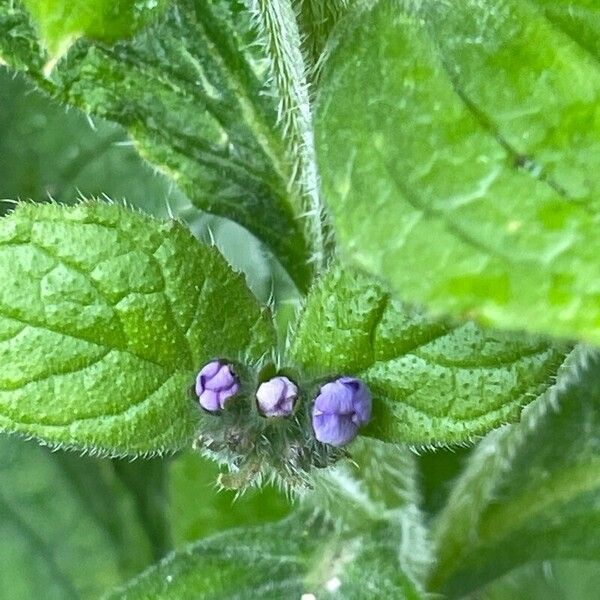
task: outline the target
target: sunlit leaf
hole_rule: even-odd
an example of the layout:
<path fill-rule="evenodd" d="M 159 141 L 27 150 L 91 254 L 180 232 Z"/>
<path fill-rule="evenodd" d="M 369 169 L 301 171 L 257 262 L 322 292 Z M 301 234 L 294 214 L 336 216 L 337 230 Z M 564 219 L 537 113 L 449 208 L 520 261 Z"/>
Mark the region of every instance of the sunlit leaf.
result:
<path fill-rule="evenodd" d="M 597 285 L 600 275 L 597 223 L 600 212 L 600 66 L 597 55 L 561 29 L 550 15 L 558 11 L 542 2 L 462 0 L 455 2 L 396 3 L 384 1 L 359 4 L 326 67 L 317 107 L 317 140 L 325 196 L 334 214 L 337 234 L 345 259 L 385 278 L 401 298 L 423 304 L 435 310 L 479 319 L 495 326 L 600 341 L 600 304 Z"/>
<path fill-rule="evenodd" d="M 115 454 L 145 454 L 178 449 L 191 441 L 199 412 L 188 392 L 196 373 L 206 361 L 219 356 L 257 359 L 274 344 L 273 329 L 240 276 L 235 274 L 214 248 L 200 245 L 180 224 L 155 220 L 115 206 L 88 202 L 68 209 L 55 205 L 24 205 L 0 221 L 0 356 L 5 367 L 0 375 L 0 429 L 25 433 L 57 446 L 89 448 Z"/>
<path fill-rule="evenodd" d="M 355 271 L 335 268 L 328 273 L 311 292 L 299 320 L 289 351 L 290 359 L 311 375 L 317 377 L 347 374 L 360 376 L 367 382 L 373 395 L 373 421 L 363 433 L 388 441 L 421 444 L 439 444 L 461 442 L 519 416 L 521 409 L 554 382 L 555 375 L 564 358 L 567 347 L 537 336 L 484 330 L 471 322 L 461 323 L 429 318 L 422 312 L 394 299 L 376 280 Z"/>

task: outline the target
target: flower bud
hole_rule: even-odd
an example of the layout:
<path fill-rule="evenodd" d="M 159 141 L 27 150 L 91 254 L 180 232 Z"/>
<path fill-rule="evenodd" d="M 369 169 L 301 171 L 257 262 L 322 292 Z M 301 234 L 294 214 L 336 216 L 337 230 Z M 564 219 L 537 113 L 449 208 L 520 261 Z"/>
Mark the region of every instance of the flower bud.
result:
<path fill-rule="evenodd" d="M 338 447 L 346 445 L 356 437 L 359 427 L 367 423 L 371 416 L 371 395 L 366 385 L 361 380 L 350 377 L 343 377 L 322 386 L 313 406 L 312 415 L 313 430 L 318 441 Z"/>
<path fill-rule="evenodd" d="M 219 360 L 215 360 L 206 364 L 199 373 L 197 377 L 195 389 L 201 406 L 206 410 L 210 412 L 217 412 L 223 409 L 228 398 L 235 395 L 240 389 L 239 381 L 229 364 Z"/>
<path fill-rule="evenodd" d="M 259 410 L 265 417 L 286 417 L 292 414 L 295 403 L 298 397 L 298 387 L 291 380 L 284 376 L 276 376 L 260 385 L 256 393 L 257 402 Z"/>

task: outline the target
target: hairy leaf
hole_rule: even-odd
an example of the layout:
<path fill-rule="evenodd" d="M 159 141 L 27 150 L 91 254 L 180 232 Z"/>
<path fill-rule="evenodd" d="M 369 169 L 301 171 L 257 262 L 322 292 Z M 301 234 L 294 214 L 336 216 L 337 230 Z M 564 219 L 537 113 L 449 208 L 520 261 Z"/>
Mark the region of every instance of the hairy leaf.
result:
<path fill-rule="evenodd" d="M 153 18 L 165 8 L 168 0 L 151 0 L 147 2 L 138 2 L 134 0 L 76 0 L 22 0 L 32 15 L 51 57 L 56 58 L 70 46 L 78 37 L 87 36 L 108 41 L 130 36 L 139 27 Z"/>
<path fill-rule="evenodd" d="M 547 3 L 517 0 L 461 0 L 454 2 L 397 3 L 385 0 L 361 4 L 346 21 L 346 29 L 326 68 L 317 109 L 317 144 L 326 197 L 334 214 L 339 240 L 346 259 L 384 277 L 404 299 L 425 304 L 439 311 L 477 318 L 493 325 L 600 341 L 600 307 L 597 221 L 600 210 L 600 68 L 598 57 L 545 15 L 556 14 L 557 8 L 540 9 Z"/>
<path fill-rule="evenodd" d="M 238 529 L 198 542 L 147 571 L 125 588 L 119 590 L 111 597 L 126 599 L 159 598 L 163 600 L 184 598 L 209 599 L 229 598 L 233 599 L 258 598 L 277 600 L 284 598 L 300 598 L 303 594 L 320 599 L 342 597 L 349 600 L 362 600 L 388 597 L 400 600 L 417 600 L 423 597 L 403 571 L 397 557 L 396 546 L 390 539 L 384 523 L 374 526 L 370 535 L 346 536 L 338 533 L 329 525 L 296 517 L 280 523 L 249 529 Z"/>
<path fill-rule="evenodd" d="M 367 435 L 388 441 L 421 444 L 440 444 L 462 442 L 518 417 L 522 408 L 553 383 L 556 372 L 564 358 L 566 347 L 552 343 L 543 338 L 530 335 L 483 330 L 471 322 L 458 324 L 426 317 L 422 312 L 391 298 L 384 287 L 370 277 L 354 271 L 334 268 L 321 280 L 308 297 L 289 350 L 290 360 L 314 377 L 348 374 L 360 376 L 368 383 L 374 397 L 372 423 L 363 431 Z"/>
<path fill-rule="evenodd" d="M 301 220 L 308 239 L 313 240 L 313 254 L 310 259 L 319 269 L 327 263 L 328 255 L 324 252 L 328 242 L 327 225 L 323 212 L 316 163 L 312 108 L 309 97 L 306 62 L 301 50 L 301 38 L 295 11 L 291 0 L 247 0 L 261 35 L 270 72 L 276 85 L 279 101 L 278 111 L 282 122 L 283 133 L 301 194 L 297 207 L 296 213 Z"/>
<path fill-rule="evenodd" d="M 316 490 L 295 513 L 280 523 L 247 529 L 238 529 L 201 541 L 170 557 L 115 594 L 114 598 L 237 598 L 315 598 L 374 599 L 383 597 L 416 600 L 424 598 L 421 584 L 427 549 L 418 509 L 414 462 L 407 452 L 376 441 L 364 441 L 357 444 L 354 461 L 323 472 L 315 479 Z M 389 483 L 386 489 L 381 488 L 382 477 Z M 329 517 L 318 516 L 324 509 L 329 512 Z"/>
<path fill-rule="evenodd" d="M 127 128 L 142 156 L 171 177 L 199 208 L 237 221 L 268 245 L 301 289 L 308 287 L 312 271 L 309 245 L 303 234 L 303 219 L 299 218 L 296 187 L 289 187 L 294 175 L 277 121 L 278 100 L 269 79 L 269 69 L 250 22 L 250 15 L 239 0 L 181 0 L 173 4 L 164 17 L 140 31 L 133 40 L 110 46 L 99 42 L 80 41 L 71 48 L 66 57 L 57 64 L 47 80 L 41 73 L 47 56 L 35 41 L 35 33 L 19 0 L 0 0 L 0 57 L 12 67 L 27 71 L 38 84 L 60 101 L 77 106 L 89 113 L 115 121 Z"/>
<path fill-rule="evenodd" d="M 447 506 L 441 514 L 436 527 L 438 562 L 432 574 L 432 586 L 454 598 L 461 597 L 517 566 L 534 561 L 558 558 L 576 558 L 600 561 L 600 545 L 597 534 L 600 521 L 600 357 L 594 353 L 576 375 L 566 374 L 554 391 L 528 408 L 521 424 L 507 427 L 488 436 L 473 454 L 464 473 L 457 482 Z"/>
<path fill-rule="evenodd" d="M 333 468 L 314 472 L 313 490 L 302 499 L 303 506 L 312 507 L 316 512 L 323 511 L 333 519 L 340 531 L 371 532 L 383 523 L 387 524 L 388 532 L 377 534 L 382 538 L 396 544 L 396 552 L 403 570 L 420 590 L 432 559 L 428 535 L 420 507 L 422 503 L 415 455 L 405 447 L 400 447 L 373 439 L 359 438 L 352 446 L 352 459 L 341 461 Z"/>
<path fill-rule="evenodd" d="M 0 599 L 5 600 L 29 600 L 33 598 L 56 600 L 96 597 L 149 564 L 152 557 L 149 541 L 137 518 L 131 497 L 115 475 L 110 461 L 50 452 L 31 443 L 0 435 Z"/>
<path fill-rule="evenodd" d="M 0 376 L 0 429 L 25 433 L 53 445 L 92 449 L 115 454 L 141 454 L 178 449 L 190 441 L 198 412 L 188 393 L 196 372 L 208 359 L 218 356 L 258 358 L 273 346 L 273 330 L 240 276 L 236 275 L 214 249 L 200 245 L 179 223 L 157 221 L 112 205 L 89 203 L 66 209 L 56 205 L 24 205 L 0 221 L 0 356 L 4 367 Z"/>

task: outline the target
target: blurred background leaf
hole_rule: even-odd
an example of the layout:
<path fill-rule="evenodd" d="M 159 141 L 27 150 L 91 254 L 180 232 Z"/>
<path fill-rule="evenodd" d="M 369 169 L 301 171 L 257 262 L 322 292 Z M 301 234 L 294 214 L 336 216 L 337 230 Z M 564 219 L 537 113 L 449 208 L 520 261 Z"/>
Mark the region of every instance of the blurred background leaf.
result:
<path fill-rule="evenodd" d="M 600 571 L 596 562 L 571 560 L 557 560 L 525 566 L 514 571 L 494 582 L 483 590 L 472 595 L 469 600 L 513 600 L 517 599 L 538 600 L 595 600 L 598 596 L 598 591 L 600 584 Z"/>
<path fill-rule="evenodd" d="M 65 203 L 73 203 L 78 197 L 107 196 L 115 200 L 126 200 L 131 205 L 144 208 L 148 212 L 157 216 L 166 216 L 170 204 L 175 212 L 186 205 L 185 197 L 161 176 L 155 175 L 150 167 L 141 161 L 123 129 L 113 124 L 100 120 L 93 121 L 74 109 L 68 110 L 36 91 L 19 76 L 15 76 L 0 68 L 0 199 L 31 199 L 37 201 L 47 201 L 52 198 Z"/>
<path fill-rule="evenodd" d="M 2 435 L 0 439 L 0 598 L 8 600 L 39 598 L 63 600 L 67 598 L 95 597 L 128 576 L 133 575 L 153 560 L 152 543 L 136 509 L 134 498 L 116 475 L 111 461 L 54 452 L 33 443 Z M 153 481 L 149 479 L 146 484 L 149 488 Z"/>
<path fill-rule="evenodd" d="M 187 453 L 179 457 L 172 465 L 169 491 L 170 499 L 170 518 L 173 528 L 173 537 L 176 546 L 202 538 L 225 529 L 280 520 L 290 511 L 291 504 L 280 491 L 268 486 L 260 489 L 252 489 L 237 497 L 235 492 L 228 490 L 217 491 L 218 465 L 194 453 Z"/>

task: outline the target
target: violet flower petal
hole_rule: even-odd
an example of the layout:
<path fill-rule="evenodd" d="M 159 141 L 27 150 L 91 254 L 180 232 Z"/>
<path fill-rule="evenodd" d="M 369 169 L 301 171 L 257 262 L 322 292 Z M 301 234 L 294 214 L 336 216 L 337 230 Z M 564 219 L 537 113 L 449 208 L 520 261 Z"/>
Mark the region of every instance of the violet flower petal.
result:
<path fill-rule="evenodd" d="M 313 406 L 312 418 L 313 428 L 318 441 L 338 447 L 346 445 L 356 437 L 360 426 L 364 425 L 370 420 L 372 405 L 371 395 L 366 385 L 361 380 L 350 377 L 343 377 L 322 386 Z"/>
<path fill-rule="evenodd" d="M 231 365 L 222 361 L 216 360 L 208 363 L 202 368 L 197 377 L 195 388 L 201 406 L 206 410 L 210 412 L 217 412 L 223 409 L 228 398 L 235 395 L 240 389 L 239 381 L 232 369 Z"/>
<path fill-rule="evenodd" d="M 265 417 L 286 417 L 292 414 L 295 403 L 298 397 L 298 386 L 285 376 L 277 376 L 261 384 L 256 393 L 257 402 L 259 410 Z"/>

